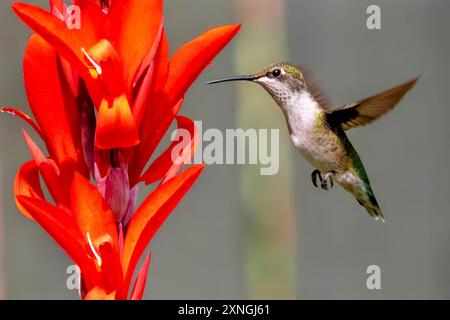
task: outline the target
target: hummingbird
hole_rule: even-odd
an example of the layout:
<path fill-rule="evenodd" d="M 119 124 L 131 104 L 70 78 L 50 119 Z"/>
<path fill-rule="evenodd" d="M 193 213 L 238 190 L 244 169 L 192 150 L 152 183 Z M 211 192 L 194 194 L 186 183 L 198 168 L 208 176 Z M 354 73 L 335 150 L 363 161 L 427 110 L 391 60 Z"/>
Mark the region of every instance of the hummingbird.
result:
<path fill-rule="evenodd" d="M 320 88 L 312 79 L 310 73 L 286 62 L 277 62 L 255 74 L 217 79 L 206 83 L 213 84 L 232 81 L 249 81 L 259 84 L 270 94 L 282 111 L 286 120 L 291 140 L 296 149 L 315 168 L 310 177 L 314 186 L 327 190 L 332 187 L 334 180 L 351 194 L 373 219 L 385 221 L 384 216 L 376 199 L 367 174 L 361 159 L 345 133 L 349 129 L 370 124 L 394 108 L 408 91 L 414 86 L 419 77 L 413 79 L 390 89 L 366 98 L 334 108 L 330 107 Z"/>

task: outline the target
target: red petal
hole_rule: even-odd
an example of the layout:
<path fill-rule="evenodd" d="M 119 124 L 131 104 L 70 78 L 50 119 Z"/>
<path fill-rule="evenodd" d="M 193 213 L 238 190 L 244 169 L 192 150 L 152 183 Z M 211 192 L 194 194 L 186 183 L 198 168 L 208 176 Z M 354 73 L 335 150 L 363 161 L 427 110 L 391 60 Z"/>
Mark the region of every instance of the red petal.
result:
<path fill-rule="evenodd" d="M 91 287 L 99 282 L 99 278 L 94 263 L 89 258 L 85 250 L 87 244 L 80 231 L 77 227 L 73 218 L 64 211 L 54 206 L 43 200 L 23 196 L 19 196 L 18 201 L 42 227 L 58 244 L 80 268 L 87 287 Z"/>
<path fill-rule="evenodd" d="M 27 134 L 25 131 L 23 131 L 24 137 L 29 149 L 40 172 L 50 193 L 57 204 L 62 204 L 67 206 L 68 202 L 65 191 L 63 187 L 59 178 L 60 171 L 52 159 L 47 159 L 39 148 L 31 138 Z"/>
<path fill-rule="evenodd" d="M 164 178 L 166 180 L 172 178 L 185 163 L 192 158 L 196 151 L 196 147 L 198 142 L 198 131 L 193 121 L 185 117 L 177 117 L 178 130 L 186 130 L 177 138 L 176 138 L 169 148 L 154 161 L 149 168 L 143 175 L 141 179 L 147 184 L 152 183 Z M 185 133 L 189 133 L 189 140 L 185 141 Z M 177 156 L 172 153 L 178 151 L 182 152 L 182 154 Z"/>
<path fill-rule="evenodd" d="M 56 53 L 50 45 L 37 35 L 33 35 L 30 40 L 27 47 L 24 60 L 24 77 L 27 94 L 31 109 L 40 127 L 44 133 L 47 146 L 51 155 L 61 167 L 74 166 L 73 170 L 78 170 L 86 174 L 88 172 L 81 149 L 81 125 L 80 112 L 75 104 L 75 100 L 66 81 L 58 62 Z"/>
<path fill-rule="evenodd" d="M 122 59 L 125 83 L 128 88 L 131 89 L 136 73 L 144 58 L 151 48 L 154 42 L 161 25 L 163 7 L 162 0 L 113 0 L 108 17 L 108 28 L 109 36 Z"/>
<path fill-rule="evenodd" d="M 33 219 L 30 213 L 22 206 L 18 200 L 18 196 L 26 196 L 32 198 L 44 199 L 44 195 L 40 184 L 39 171 L 34 161 L 29 161 L 24 164 L 19 170 L 16 175 L 14 183 L 14 191 L 15 201 L 18 208 L 27 218 Z"/>
<path fill-rule="evenodd" d="M 149 105 L 149 101 L 152 94 L 151 88 L 153 84 L 154 78 L 154 66 L 155 65 L 151 64 L 142 80 L 140 87 L 136 95 L 132 109 L 133 115 L 135 119 L 138 126 L 140 125 L 145 112 Z"/>
<path fill-rule="evenodd" d="M 69 87 L 73 97 L 80 95 L 80 78 L 78 73 L 74 67 L 65 59 L 61 56 L 60 55 L 58 56 L 64 78 L 67 82 L 68 87 Z"/>
<path fill-rule="evenodd" d="M 125 275 L 124 288 L 128 287 L 138 261 L 149 242 L 170 213 L 181 200 L 185 193 L 189 190 L 200 174 L 204 166 L 202 165 L 197 165 L 189 168 L 174 178 L 161 185 L 151 193 L 137 210 L 133 216 L 128 226 L 124 245 L 124 249 L 122 261 L 122 266 Z"/>
<path fill-rule="evenodd" d="M 112 102 L 104 99 L 100 105 L 97 121 L 96 138 L 96 147 L 100 149 L 111 149 L 132 147 L 140 142 L 137 128 L 126 97 L 123 95 L 118 97 L 114 98 Z"/>
<path fill-rule="evenodd" d="M 97 179 L 98 178 L 105 177 L 111 165 L 111 150 L 103 150 L 96 148 L 95 149 L 95 161 L 96 169 L 98 169 L 98 172 L 99 176 L 97 177 L 98 176 L 94 177 Z"/>
<path fill-rule="evenodd" d="M 36 123 L 26 114 L 19 110 L 13 108 L 7 107 L 2 107 L 1 109 L 0 107 L 0 112 L 10 114 L 18 117 L 25 121 L 28 124 L 38 133 L 41 138 L 41 139 L 45 141 L 46 139 L 44 134 Z"/>
<path fill-rule="evenodd" d="M 180 99 L 203 70 L 212 60 L 228 43 L 240 29 L 240 25 L 232 25 L 228 26 L 224 26 L 208 31 L 194 40 L 186 44 L 179 49 L 170 60 L 170 68 L 168 80 L 165 89 L 165 91 L 169 98 L 169 102 L 174 103 Z"/>
<path fill-rule="evenodd" d="M 161 31 L 161 36 L 156 53 L 153 61 L 154 67 L 154 74 L 153 76 L 156 81 L 153 81 L 151 91 L 153 95 L 158 92 L 163 90 L 166 81 L 168 76 L 169 66 L 169 46 L 166 34 L 164 28 Z"/>
<path fill-rule="evenodd" d="M 87 51 L 86 58 L 100 68 L 102 73 L 98 75 L 98 79 L 101 83 L 101 93 L 104 96 L 112 97 L 120 95 L 121 93 L 125 91 L 122 76 L 122 64 L 116 50 L 110 42 L 105 39 L 101 39 Z"/>
<path fill-rule="evenodd" d="M 110 290 L 118 288 L 123 278 L 120 263 L 118 248 L 118 241 L 116 225 L 112 211 L 96 187 L 80 174 L 76 172 L 73 177 L 71 185 L 71 210 L 77 225 L 82 235 L 87 241 L 91 241 L 91 244 L 99 255 L 102 261 L 101 271 L 104 287 Z"/>
<path fill-rule="evenodd" d="M 120 297 L 123 278 L 123 276 L 120 259 L 118 252 L 118 247 L 114 248 L 110 242 L 105 242 L 99 245 L 99 253 L 101 257 L 102 261 L 101 270 L 103 276 L 104 282 L 104 287 L 109 290 L 114 290 L 117 292 L 117 296 Z"/>
<path fill-rule="evenodd" d="M 115 300 L 116 292 L 114 291 L 108 293 L 106 290 L 98 286 L 97 286 L 88 292 L 84 299 L 85 300 Z"/>
<path fill-rule="evenodd" d="M 82 9 L 93 4 L 99 5 L 98 4 L 99 0 L 72 0 L 72 3 L 81 7 Z"/>
<path fill-rule="evenodd" d="M 134 165 L 129 167 L 130 177 L 130 186 L 132 186 L 138 182 L 141 173 L 146 164 L 158 145 L 161 140 L 170 126 L 173 120 L 182 106 L 183 100 L 179 100 L 181 101 L 164 114 L 162 118 L 157 121 L 147 123 L 146 121 L 143 123 L 146 123 L 146 127 L 152 128 L 153 134 L 149 135 L 141 136 L 143 140 L 142 141 L 133 157 L 128 163 Z M 148 130 L 147 134 L 152 131 Z M 163 106 L 157 105 L 161 107 Z"/>
<path fill-rule="evenodd" d="M 135 80 L 133 90 L 136 90 L 136 97 L 133 97 L 133 106 L 132 111 L 138 125 L 140 124 L 145 111 L 149 104 L 151 98 L 154 94 L 155 88 L 163 82 L 161 78 L 160 62 L 158 58 L 155 59 L 165 45 L 167 49 L 167 40 L 161 24 L 161 29 L 157 36 L 152 48 L 145 58 L 138 71 Z M 167 54 L 165 61 L 168 63 Z"/>
<path fill-rule="evenodd" d="M 146 285 L 148 272 L 150 264 L 150 260 L 151 254 L 149 253 L 146 258 L 139 272 L 134 285 L 131 296 L 130 295 L 130 300 L 142 300 L 143 295 L 145 288 Z"/>
<path fill-rule="evenodd" d="M 140 125 L 140 131 L 141 143 L 134 153 L 132 158 L 129 163 L 133 164 L 129 169 L 132 186 L 136 183 L 142 171 L 157 145 L 164 135 L 167 129 L 181 106 L 180 104 L 172 110 L 172 115 L 168 114 L 172 106 L 167 105 L 163 94 L 161 94 L 167 78 L 169 65 L 168 58 L 169 50 L 166 35 L 163 30 L 158 50 L 154 62 L 152 80 L 148 87 L 146 87 L 147 83 L 142 84 L 135 102 L 134 111 L 138 120 L 146 125 Z M 169 118 L 163 119 L 165 114 Z M 160 125 L 167 122 L 165 126 Z M 140 117 L 143 112 L 143 118 Z"/>
<path fill-rule="evenodd" d="M 66 15 L 66 6 L 63 0 L 50 0 L 49 3 L 52 14 L 61 19 L 64 19 Z"/>
<path fill-rule="evenodd" d="M 82 234 L 86 237 L 88 232 L 94 245 L 98 240 L 105 238 L 105 235 L 112 240 L 112 244 L 117 250 L 118 240 L 116 227 L 113 214 L 109 206 L 95 186 L 91 184 L 88 180 L 78 173 L 74 173 L 71 189 L 71 208 L 78 226 Z"/>
<path fill-rule="evenodd" d="M 89 81 L 91 77 L 88 71 L 89 66 L 86 62 L 82 49 L 88 50 L 100 39 L 99 35 L 105 25 L 105 16 L 99 7 L 94 4 L 83 8 L 81 16 L 81 29 L 77 29 L 69 30 L 64 22 L 43 9 L 36 6 L 22 3 L 14 3 L 12 6 L 17 15 L 33 30 L 52 45 L 58 53 L 74 65 L 86 81 Z"/>

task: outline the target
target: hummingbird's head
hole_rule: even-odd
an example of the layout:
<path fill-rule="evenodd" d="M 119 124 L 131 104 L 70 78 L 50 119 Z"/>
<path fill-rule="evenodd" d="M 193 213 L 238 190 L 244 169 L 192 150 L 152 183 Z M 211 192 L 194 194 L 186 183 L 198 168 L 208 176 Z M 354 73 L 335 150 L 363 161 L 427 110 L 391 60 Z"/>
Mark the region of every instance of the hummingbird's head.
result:
<path fill-rule="evenodd" d="M 219 79 L 207 82 L 208 84 L 212 84 L 231 81 L 251 81 L 259 84 L 274 98 L 279 105 L 284 105 L 285 101 L 297 93 L 300 92 L 306 88 L 306 83 L 303 75 L 300 69 L 286 62 L 279 62 L 271 65 L 257 73 L 250 75 L 231 77 Z"/>

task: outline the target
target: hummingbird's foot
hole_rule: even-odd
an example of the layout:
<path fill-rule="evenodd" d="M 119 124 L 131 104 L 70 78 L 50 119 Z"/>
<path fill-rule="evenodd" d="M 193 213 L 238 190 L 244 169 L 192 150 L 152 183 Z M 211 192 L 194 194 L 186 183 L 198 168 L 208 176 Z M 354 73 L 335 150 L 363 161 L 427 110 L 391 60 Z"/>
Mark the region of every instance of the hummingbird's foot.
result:
<path fill-rule="evenodd" d="M 333 177 L 334 177 L 336 173 L 335 171 L 331 171 L 327 172 L 323 177 L 322 173 L 318 170 L 317 169 L 312 172 L 311 176 L 313 184 L 315 187 L 319 187 L 317 179 L 320 183 L 320 187 L 325 190 L 329 190 L 328 189 L 333 187 Z"/>
<path fill-rule="evenodd" d="M 333 178 L 335 177 L 336 173 L 333 169 L 332 171 L 328 171 L 324 176 L 322 181 L 321 182 L 321 188 L 325 190 L 329 190 L 328 189 L 333 187 L 334 183 L 333 182 Z"/>

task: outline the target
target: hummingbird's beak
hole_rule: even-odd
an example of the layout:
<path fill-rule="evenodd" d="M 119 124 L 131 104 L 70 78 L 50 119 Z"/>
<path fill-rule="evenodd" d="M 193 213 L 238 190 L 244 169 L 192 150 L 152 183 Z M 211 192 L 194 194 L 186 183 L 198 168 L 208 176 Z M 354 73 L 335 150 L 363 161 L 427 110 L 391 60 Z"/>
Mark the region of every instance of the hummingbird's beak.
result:
<path fill-rule="evenodd" d="M 245 76 L 240 76 L 230 77 L 213 80 L 207 82 L 207 84 L 215 84 L 224 82 L 239 81 L 252 81 L 257 79 L 259 77 L 252 75 L 243 75 Z"/>

